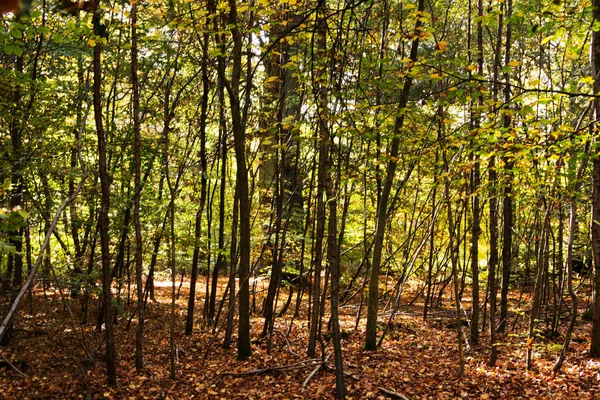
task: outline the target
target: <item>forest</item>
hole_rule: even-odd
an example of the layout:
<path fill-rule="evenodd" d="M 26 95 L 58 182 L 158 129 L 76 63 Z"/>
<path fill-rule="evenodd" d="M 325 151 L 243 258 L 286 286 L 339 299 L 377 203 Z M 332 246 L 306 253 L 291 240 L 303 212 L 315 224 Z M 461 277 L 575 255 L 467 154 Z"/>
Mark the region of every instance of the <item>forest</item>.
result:
<path fill-rule="evenodd" d="M 239 399 L 600 398 L 600 68 L 600 0 L 2 0 L 0 8 L 0 397 L 10 399 Z"/>

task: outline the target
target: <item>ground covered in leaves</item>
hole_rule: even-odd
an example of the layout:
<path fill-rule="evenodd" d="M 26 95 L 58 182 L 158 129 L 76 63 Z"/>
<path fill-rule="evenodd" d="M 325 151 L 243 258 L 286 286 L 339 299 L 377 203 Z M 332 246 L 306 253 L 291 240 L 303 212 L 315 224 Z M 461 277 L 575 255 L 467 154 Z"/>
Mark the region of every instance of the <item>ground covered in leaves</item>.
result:
<path fill-rule="evenodd" d="M 14 334 L 9 345 L 0 348 L 0 398 L 17 399 L 111 398 L 122 399 L 312 399 L 333 398 L 335 383 L 332 361 L 307 380 L 320 362 L 306 357 L 308 335 L 305 304 L 301 308 L 300 317 L 292 319 L 292 311 L 277 319 L 270 347 L 268 338 L 260 338 L 263 320 L 257 312 L 252 319 L 253 354 L 248 361 L 236 361 L 235 346 L 227 351 L 221 348 L 223 333 L 202 326 L 201 319 L 203 301 L 197 304 L 198 323 L 193 337 L 183 335 L 185 319 L 187 292 L 184 284 L 177 302 L 176 319 L 176 380 L 169 379 L 169 345 L 170 289 L 166 283 L 157 288 L 156 302 L 149 302 L 145 330 L 145 368 L 137 372 L 134 366 L 135 320 L 127 331 L 127 314 L 123 312 L 115 329 L 118 382 L 116 386 L 105 385 L 103 334 L 95 331 L 93 324 L 80 325 L 80 299 L 68 299 L 69 307 L 65 307 L 59 292 L 35 290 L 32 303 L 25 302 L 15 321 Z M 526 372 L 524 362 L 528 293 L 521 293 L 512 305 L 516 312 L 511 315 L 508 333 L 499 337 L 499 359 L 495 368 L 487 365 L 489 352 L 484 332 L 482 343 L 467 352 L 465 376 L 458 380 L 457 334 L 452 325 L 452 307 L 450 299 L 431 311 L 428 320 L 422 321 L 422 304 L 417 301 L 400 309 L 378 352 L 367 352 L 362 349 L 364 338 L 364 316 L 355 330 L 358 303 L 346 304 L 341 311 L 341 325 L 344 335 L 343 347 L 348 399 L 383 399 L 389 397 L 381 388 L 401 394 L 411 399 L 502 398 L 600 398 L 600 360 L 588 358 L 591 324 L 580 320 L 574 333 L 571 349 L 560 373 L 555 376 L 551 371 L 564 338 L 546 339 L 541 337 L 534 342 L 535 364 L 532 370 Z M 322 349 L 326 357 L 332 350 L 332 343 L 324 325 Z M 384 325 L 389 316 L 383 299 L 381 305 L 384 311 L 379 321 Z M 567 328 L 567 312 L 560 331 Z"/>

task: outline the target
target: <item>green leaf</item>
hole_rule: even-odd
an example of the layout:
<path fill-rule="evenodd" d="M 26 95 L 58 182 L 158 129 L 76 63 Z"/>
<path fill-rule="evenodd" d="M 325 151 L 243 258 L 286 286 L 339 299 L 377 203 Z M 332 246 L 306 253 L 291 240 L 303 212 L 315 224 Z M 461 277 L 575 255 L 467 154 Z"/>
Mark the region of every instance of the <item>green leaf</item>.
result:
<path fill-rule="evenodd" d="M 16 28 L 12 28 L 11 30 L 10 28 L 10 32 L 13 37 L 17 39 L 22 39 L 23 36 L 22 31 Z"/>

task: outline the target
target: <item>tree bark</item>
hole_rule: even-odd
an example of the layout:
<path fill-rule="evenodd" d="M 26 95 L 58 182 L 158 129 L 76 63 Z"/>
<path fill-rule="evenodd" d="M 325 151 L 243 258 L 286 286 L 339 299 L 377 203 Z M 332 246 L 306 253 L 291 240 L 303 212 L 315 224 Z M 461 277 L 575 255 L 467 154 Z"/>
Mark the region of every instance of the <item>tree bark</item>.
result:
<path fill-rule="evenodd" d="M 313 358 L 316 353 L 316 342 L 320 335 L 321 311 L 321 277 L 323 254 L 323 241 L 325 233 L 326 211 L 324 197 L 328 178 L 329 136 L 327 116 L 326 112 L 327 106 L 327 89 L 324 81 L 325 65 L 313 66 L 314 81 L 319 83 L 314 89 L 318 110 L 318 128 L 316 132 L 317 142 L 319 146 L 318 157 L 317 192 L 316 199 L 317 203 L 315 240 L 313 245 L 314 253 L 312 291 L 312 305 L 307 356 Z M 327 20 L 320 15 L 316 21 L 316 30 L 317 52 L 313 47 L 313 61 L 317 57 L 324 60 L 327 55 L 325 50 L 327 30 Z"/>
<path fill-rule="evenodd" d="M 593 159 L 592 213 L 591 218 L 591 233 L 592 251 L 594 271 L 594 289 L 593 304 L 592 333 L 590 349 L 590 357 L 600 357 L 600 159 L 596 155 Z M 594 79 L 594 94 L 600 94 L 600 33 L 592 28 L 591 57 L 591 65 L 592 75 Z M 600 21 L 600 0 L 593 0 L 592 4 L 594 8 L 592 26 Z M 593 102 L 594 120 L 597 121 L 600 116 L 600 98 L 596 97 Z M 596 142 L 600 137 L 596 135 Z"/>
<path fill-rule="evenodd" d="M 513 162 L 511 158 L 507 156 L 504 159 L 506 180 L 505 180 L 503 204 L 503 236 L 502 259 L 502 276 L 501 297 L 500 320 L 498 328 L 498 332 L 504 333 L 505 329 L 508 310 L 508 293 L 510 282 L 510 276 L 512 260 L 512 247 L 513 215 L 512 186 L 513 174 L 512 172 Z M 512 10 L 512 0 L 507 0 L 506 5 L 506 18 L 505 55 L 504 64 L 508 65 L 510 61 L 512 26 L 511 22 Z M 508 84 L 510 77 L 509 72 L 504 72 L 504 78 L 507 84 L 504 89 L 504 100 L 507 105 L 511 100 L 511 90 Z M 511 117 L 506 111 L 502 117 L 502 126 L 505 131 L 509 131 L 511 124 Z"/>
<path fill-rule="evenodd" d="M 102 41 L 99 37 L 94 47 L 93 66 L 93 95 L 94 113 L 98 142 L 98 162 L 101 191 L 101 206 L 98 218 L 98 228 L 100 232 L 102 276 L 102 286 L 105 328 L 106 358 L 106 370 L 108 383 L 112 385 L 116 383 L 116 372 L 115 349 L 113 332 L 111 283 L 109 223 L 110 189 L 109 177 L 107 171 L 105 130 L 103 126 L 101 98 L 102 94 L 102 76 L 101 65 Z M 98 28 L 100 19 L 100 11 L 97 5 L 94 11 L 95 29 L 95 34 L 99 36 Z"/>
<path fill-rule="evenodd" d="M 226 82 L 225 76 L 220 76 L 226 86 L 230 99 L 233 135 L 236 164 L 236 183 L 239 199 L 239 226 L 240 230 L 239 251 L 239 264 L 238 273 L 240 285 L 239 291 L 238 336 L 237 348 L 238 352 L 237 358 L 241 360 L 247 359 L 251 355 L 250 332 L 250 302 L 249 289 L 250 267 L 250 204 L 248 178 L 245 150 L 246 143 L 245 136 L 245 126 L 242 116 L 242 111 L 240 101 L 240 82 L 242 66 L 242 36 L 238 24 L 237 5 L 236 0 L 229 0 L 229 18 L 228 22 L 233 39 L 232 62 L 232 69 L 230 82 Z M 250 91 L 250 86 L 246 89 Z"/>
<path fill-rule="evenodd" d="M 134 147 L 134 210 L 135 250 L 135 273 L 137 297 L 138 319 L 138 324 L 136 328 L 135 351 L 135 363 L 138 370 L 143 368 L 143 347 L 144 309 L 144 290 L 142 281 L 143 267 L 143 250 L 140 217 L 141 175 L 141 143 L 139 101 L 138 62 L 137 37 L 137 1 L 131 0 L 131 39 L 132 43 L 131 52 L 132 111 L 133 115 Z"/>

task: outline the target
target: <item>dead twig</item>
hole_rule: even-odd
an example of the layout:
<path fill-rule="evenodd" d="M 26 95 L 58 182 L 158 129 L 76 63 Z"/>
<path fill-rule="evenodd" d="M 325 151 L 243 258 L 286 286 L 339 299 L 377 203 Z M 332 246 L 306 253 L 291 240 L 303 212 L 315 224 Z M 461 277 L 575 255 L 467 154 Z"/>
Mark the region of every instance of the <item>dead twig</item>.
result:
<path fill-rule="evenodd" d="M 310 381 L 319 370 L 325 367 L 329 359 L 332 356 L 333 352 L 332 350 L 326 357 L 309 375 L 304 382 L 302 386 L 302 392 L 304 392 L 305 391 L 307 386 Z"/>
<path fill-rule="evenodd" d="M 50 243 L 50 239 L 58 223 L 60 216 L 67 206 L 77 197 L 83 186 L 88 176 L 87 170 L 86 170 L 81 157 L 81 142 L 80 140 L 78 155 L 81 167 L 83 171 L 83 176 L 76 189 L 61 205 L 56 212 L 52 221 L 46 231 L 44 241 L 40 248 L 38 257 L 26 281 L 21 288 L 20 291 L 14 299 L 10 307 L 8 312 L 0 325 L 0 342 L 8 330 L 10 324 L 18 309 L 21 300 L 31 285 L 44 257 L 44 251 Z"/>
<path fill-rule="evenodd" d="M 402 394 L 395 392 L 391 390 L 386 389 L 382 387 L 378 387 L 379 390 L 386 395 L 393 398 L 404 400 L 408 400 L 410 399 Z"/>
<path fill-rule="evenodd" d="M 22 377 L 27 379 L 27 375 L 26 375 L 22 372 L 14 365 L 2 354 L 2 358 L 8 366 L 9 366 Z"/>
<path fill-rule="evenodd" d="M 290 343 L 286 334 L 280 330 L 275 330 L 278 332 L 282 335 L 286 343 L 289 353 L 297 357 L 300 357 L 300 355 L 294 352 L 291 347 Z"/>
<path fill-rule="evenodd" d="M 239 376 L 256 375 L 260 375 L 269 372 L 276 371 L 280 371 L 298 368 L 305 366 L 303 364 L 313 363 L 318 361 L 321 359 L 316 358 L 300 361 L 295 363 L 282 366 L 269 366 L 265 368 L 247 371 L 239 372 L 225 372 L 219 375 L 220 377 L 227 376 Z"/>

